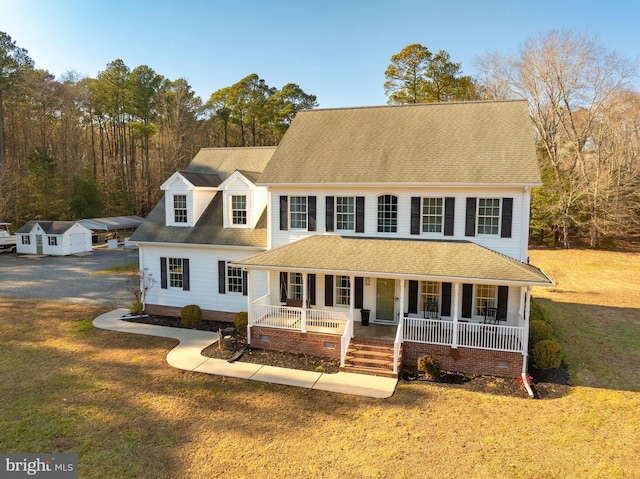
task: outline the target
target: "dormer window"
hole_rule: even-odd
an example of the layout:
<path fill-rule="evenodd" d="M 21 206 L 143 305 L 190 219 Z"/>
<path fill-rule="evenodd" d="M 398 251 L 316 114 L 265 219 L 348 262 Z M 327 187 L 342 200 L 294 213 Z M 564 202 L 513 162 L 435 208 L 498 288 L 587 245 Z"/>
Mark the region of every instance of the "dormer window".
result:
<path fill-rule="evenodd" d="M 232 225 L 247 225 L 247 199 L 246 195 L 231 195 L 231 203 Z"/>
<path fill-rule="evenodd" d="M 174 195 L 173 198 L 174 222 L 177 223 L 188 223 L 187 202 L 187 195 Z"/>

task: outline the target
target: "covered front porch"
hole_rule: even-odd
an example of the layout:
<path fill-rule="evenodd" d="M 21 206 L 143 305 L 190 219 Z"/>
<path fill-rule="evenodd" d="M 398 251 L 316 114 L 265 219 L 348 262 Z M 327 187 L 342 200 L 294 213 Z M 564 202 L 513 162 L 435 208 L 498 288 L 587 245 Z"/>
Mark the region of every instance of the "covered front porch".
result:
<path fill-rule="evenodd" d="M 418 255 L 421 247 L 428 245 L 430 262 L 414 261 L 400 264 L 389 249 L 371 264 L 370 243 L 377 247 L 385 240 L 320 236 L 306 239 L 236 262 L 248 270 L 248 290 L 251 299 L 252 270 L 268 271 L 268 294 L 251 300 L 249 306 L 249 342 L 263 347 L 339 358 L 343 367 L 353 339 L 375 338 L 393 348 L 393 373 L 398 375 L 403 345 L 411 344 L 411 350 L 436 349 L 456 357 L 460 351 L 471 350 L 516 354 L 525 361 L 527 353 L 529 308 L 531 287 L 536 284 L 549 284 L 547 277 L 535 267 L 503 256 L 468 242 L 389 241 L 393 247 L 411 247 Z M 442 255 L 462 260 L 484 254 L 487 266 L 478 272 L 471 266 L 462 267 L 442 265 Z M 352 253 L 338 263 L 335 258 L 311 260 L 295 250 L 318 252 L 318 245 L 324 245 L 325 258 L 335 257 L 335 252 L 353 247 Z M 287 331 L 287 334 L 272 334 L 268 331 Z M 307 344 L 314 344 L 312 352 L 305 348 Z"/>

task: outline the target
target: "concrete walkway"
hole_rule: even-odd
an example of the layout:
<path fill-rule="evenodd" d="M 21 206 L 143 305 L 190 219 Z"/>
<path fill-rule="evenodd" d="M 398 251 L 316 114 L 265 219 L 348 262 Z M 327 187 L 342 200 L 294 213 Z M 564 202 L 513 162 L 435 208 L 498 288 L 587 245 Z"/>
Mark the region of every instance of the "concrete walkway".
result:
<path fill-rule="evenodd" d="M 196 330 L 150 325 L 124 321 L 119 319 L 129 312 L 125 309 L 117 309 L 97 317 L 93 321 L 94 326 L 101 329 L 177 339 L 180 343 L 168 353 L 166 360 L 173 367 L 189 371 L 300 387 L 377 398 L 387 398 L 393 395 L 398 382 L 394 379 L 341 372 L 332 374 L 283 368 L 237 361 L 233 363 L 220 359 L 210 358 L 202 355 L 200 352 L 218 339 L 217 333 Z"/>

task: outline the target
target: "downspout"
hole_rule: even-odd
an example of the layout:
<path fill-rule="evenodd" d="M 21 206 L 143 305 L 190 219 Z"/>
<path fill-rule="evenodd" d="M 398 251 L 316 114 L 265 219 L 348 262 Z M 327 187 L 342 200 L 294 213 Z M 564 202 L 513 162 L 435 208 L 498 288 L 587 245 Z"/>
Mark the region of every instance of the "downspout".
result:
<path fill-rule="evenodd" d="M 529 385 L 527 372 L 528 356 L 529 321 L 531 296 L 531 286 L 527 286 L 525 294 L 525 308 L 523 322 L 524 322 L 523 347 L 523 363 L 521 375 L 524 387 L 525 387 L 530 397 L 535 397 L 530 385 Z"/>

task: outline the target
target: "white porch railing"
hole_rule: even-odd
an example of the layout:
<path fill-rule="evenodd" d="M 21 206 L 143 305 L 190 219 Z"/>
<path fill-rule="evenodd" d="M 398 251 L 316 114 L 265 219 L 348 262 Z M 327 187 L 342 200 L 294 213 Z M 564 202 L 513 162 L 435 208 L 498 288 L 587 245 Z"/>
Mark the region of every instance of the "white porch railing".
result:
<path fill-rule="evenodd" d="M 460 322 L 455 323 L 451 321 L 405 317 L 402 332 L 402 340 L 415 342 L 453 346 L 455 338 L 457 346 L 473 348 L 522 353 L 526 348 L 524 337 L 525 329 L 521 327 Z"/>
<path fill-rule="evenodd" d="M 353 322 L 354 320 L 352 316 L 350 315 L 341 337 L 341 347 L 340 366 L 343 367 L 345 366 L 345 361 L 349 345 L 351 341 L 353 334 Z"/>
<path fill-rule="evenodd" d="M 401 345 L 403 336 L 402 335 L 404 328 L 404 323 L 405 319 L 401 314 L 394 342 L 394 355 L 393 372 L 398 375 L 398 363 Z"/>
<path fill-rule="evenodd" d="M 249 319 L 252 326 L 261 326 L 275 328 L 298 330 L 302 331 L 302 308 L 263 304 L 258 304 L 254 303 L 252 318 Z M 312 309 L 306 309 L 306 331 L 321 332 L 331 334 L 342 334 L 348 325 L 349 317 L 348 313 L 344 313 L 335 311 Z"/>

